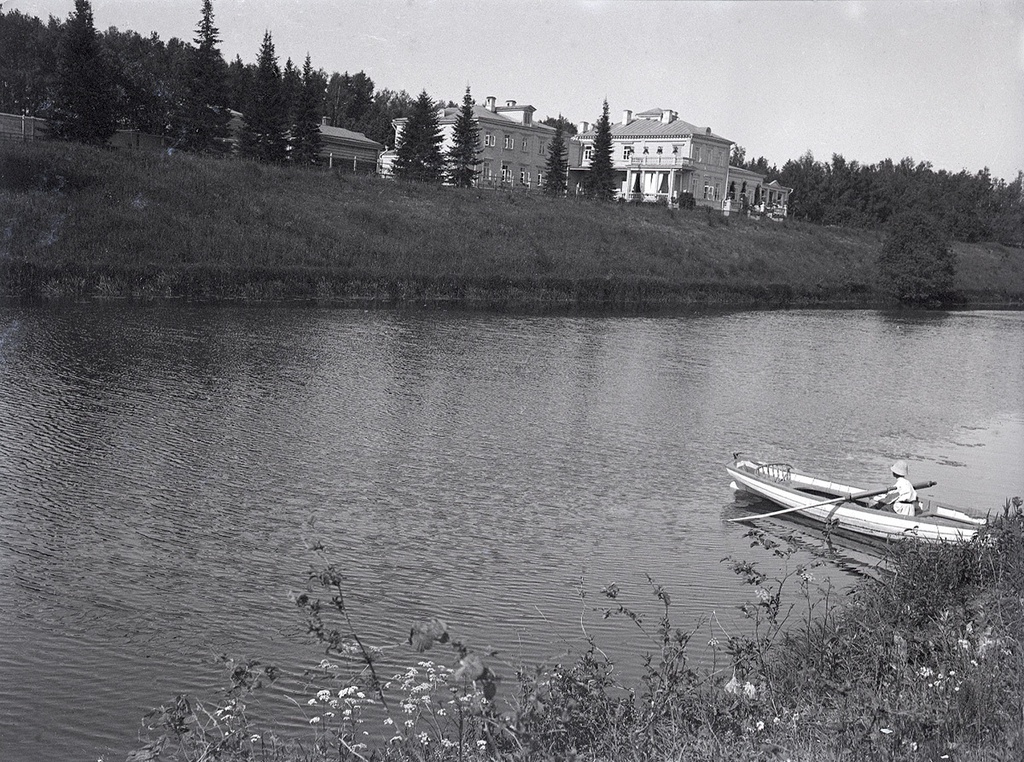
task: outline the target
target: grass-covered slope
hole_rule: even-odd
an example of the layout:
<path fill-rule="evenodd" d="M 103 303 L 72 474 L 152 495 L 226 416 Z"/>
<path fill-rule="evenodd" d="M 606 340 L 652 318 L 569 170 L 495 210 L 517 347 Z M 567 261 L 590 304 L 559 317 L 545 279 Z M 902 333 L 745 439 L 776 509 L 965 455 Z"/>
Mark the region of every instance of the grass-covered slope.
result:
<path fill-rule="evenodd" d="M 603 204 L 545 197 L 537 193 L 427 187 L 324 171 L 264 166 L 244 161 L 98 150 L 64 143 L 0 143 L 0 293 L 51 296 L 181 296 L 195 298 L 313 298 L 343 300 L 444 301 L 458 304 L 534 308 L 540 306 L 654 309 L 696 304 L 871 304 L 877 299 L 874 261 L 882 240 L 877 233 L 739 218 L 654 206 Z M 1024 251 L 992 245 L 959 247 L 961 289 L 969 303 L 1007 304 L 1024 300 Z"/>

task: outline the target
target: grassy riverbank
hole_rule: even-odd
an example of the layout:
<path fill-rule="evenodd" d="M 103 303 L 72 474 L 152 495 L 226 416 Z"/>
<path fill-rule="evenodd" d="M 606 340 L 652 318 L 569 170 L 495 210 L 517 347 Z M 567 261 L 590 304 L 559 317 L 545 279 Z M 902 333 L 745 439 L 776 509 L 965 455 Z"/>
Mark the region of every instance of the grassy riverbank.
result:
<path fill-rule="evenodd" d="M 753 588 L 749 632 L 710 643 L 725 669 L 714 672 L 689 668 L 686 651 L 701 623 L 679 627 L 671 621 L 671 594 L 651 580 L 651 590 L 663 614 L 646 622 L 612 587 L 588 605 L 646 630 L 653 642 L 639 683 L 624 686 L 597 643 L 573 661 L 504 673 L 489 656 L 453 639 L 439 620 L 413 623 L 408 646 L 387 648 L 392 661 L 398 647 L 410 666 L 398 675 L 380 674 L 382 653 L 353 632 L 343 572 L 329 564 L 313 573 L 310 593 L 298 597 L 311 633 L 327 650 L 330 660 L 315 670 L 304 706 L 310 721 L 304 738 L 282 738 L 247 720 L 246 703 L 275 679 L 273 670 L 254 662 L 230 665 L 233 685 L 222 704 L 205 706 L 182 697 L 151 715 L 152 741 L 137 757 L 200 760 L 391 760 L 395 762 L 466 760 L 630 760 L 635 762 L 689 760 L 855 762 L 859 760 L 1005 760 L 1024 756 L 1024 522 L 1019 499 L 1013 499 L 980 537 L 968 543 L 940 546 L 900 545 L 880 578 L 862 581 L 847 599 L 815 581 L 816 565 L 789 566 L 793 551 L 754 530 L 755 544 L 787 560 L 783 572 L 772 580 L 744 561 L 733 561 L 733 570 Z M 434 661 L 416 652 L 431 649 Z"/>
<path fill-rule="evenodd" d="M 433 188 L 328 172 L 266 166 L 241 161 L 107 151 L 62 143 L 0 143 L 0 294 L 32 296 L 227 299 L 316 299 L 330 302 L 431 303 L 510 309 L 603 309 L 645 311 L 700 305 L 877 305 L 875 261 L 882 240 L 878 233 L 755 220 L 642 205 L 600 205 L 584 201 L 546 198 L 536 193 Z M 959 289 L 967 306 L 1024 305 L 1024 251 L 998 245 L 958 245 Z"/>

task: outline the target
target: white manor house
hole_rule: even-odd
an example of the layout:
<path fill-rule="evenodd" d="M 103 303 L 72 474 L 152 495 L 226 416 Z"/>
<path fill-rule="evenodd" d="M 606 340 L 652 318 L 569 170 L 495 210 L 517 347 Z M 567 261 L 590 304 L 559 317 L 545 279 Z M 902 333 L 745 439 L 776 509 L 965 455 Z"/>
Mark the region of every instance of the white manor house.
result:
<path fill-rule="evenodd" d="M 661 202 L 676 206 L 686 194 L 692 198 L 695 205 L 719 209 L 725 212 L 749 208 L 776 218 L 787 216 L 790 189 L 774 181 L 766 184 L 762 174 L 729 165 L 733 141 L 715 134 L 710 127 L 701 128 L 680 119 L 676 111 L 656 108 L 634 114 L 628 110 L 623 112 L 622 121 L 611 125 L 612 161 L 619 178 L 617 197 L 629 201 Z M 569 192 L 578 192 L 584 185 L 592 162 L 596 128 L 584 122 L 569 143 Z"/>

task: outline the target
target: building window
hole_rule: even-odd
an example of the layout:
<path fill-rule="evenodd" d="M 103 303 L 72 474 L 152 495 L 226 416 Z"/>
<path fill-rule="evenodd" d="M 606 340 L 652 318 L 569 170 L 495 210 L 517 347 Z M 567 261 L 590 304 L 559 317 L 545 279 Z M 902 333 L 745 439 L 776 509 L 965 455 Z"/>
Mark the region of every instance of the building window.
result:
<path fill-rule="evenodd" d="M 538 170 L 537 175 L 537 181 L 538 187 L 542 187 L 544 182 L 544 173 L 542 170 Z"/>
<path fill-rule="evenodd" d="M 663 153 L 663 149 L 662 146 L 658 146 L 656 152 L 659 156 L 660 155 Z"/>
<path fill-rule="evenodd" d="M 584 147 L 583 154 L 583 161 L 591 161 L 593 158 L 593 146 L 588 144 Z"/>
<path fill-rule="evenodd" d="M 633 153 L 633 146 L 625 146 L 623 149 L 623 160 L 630 160 Z"/>
<path fill-rule="evenodd" d="M 504 139 L 504 148 L 510 150 L 514 149 L 514 145 L 515 141 L 513 136 L 507 134 Z"/>
<path fill-rule="evenodd" d="M 484 134 L 484 142 L 483 140 L 484 147 L 488 147 L 494 145 L 494 136 L 488 132 Z"/>
<path fill-rule="evenodd" d="M 528 139 L 524 137 L 522 140 L 522 151 L 527 153 L 528 149 Z"/>
<path fill-rule="evenodd" d="M 503 183 L 507 183 L 511 184 L 512 180 L 512 171 L 510 167 L 507 162 L 502 162 L 501 167 L 501 180 Z"/>
<path fill-rule="evenodd" d="M 538 151 L 539 155 L 545 155 L 547 148 L 547 144 L 541 141 L 538 141 Z"/>
<path fill-rule="evenodd" d="M 489 180 L 493 178 L 493 171 L 491 162 L 484 162 L 483 166 L 483 170 L 482 174 L 484 179 Z"/>

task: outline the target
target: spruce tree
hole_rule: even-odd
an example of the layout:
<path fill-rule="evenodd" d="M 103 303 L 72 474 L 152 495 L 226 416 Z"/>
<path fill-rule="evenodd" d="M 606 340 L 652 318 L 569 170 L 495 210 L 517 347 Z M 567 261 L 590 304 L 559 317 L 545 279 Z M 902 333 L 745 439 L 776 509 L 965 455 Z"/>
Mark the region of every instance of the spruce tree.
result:
<path fill-rule="evenodd" d="M 448 181 L 456 187 L 473 187 L 478 173 L 477 167 L 481 164 L 478 127 L 474 112 L 474 103 L 468 85 L 453 130 L 453 143 L 447 154 L 448 168 Z"/>
<path fill-rule="evenodd" d="M 293 64 L 292 60 L 288 58 L 282 71 L 281 87 L 282 107 L 289 120 L 289 124 L 293 122 L 295 112 L 300 96 L 302 88 L 302 75 L 300 70 Z"/>
<path fill-rule="evenodd" d="M 603 104 L 602 114 L 596 125 L 596 134 L 593 146 L 593 156 L 587 186 L 587 194 L 592 198 L 602 201 L 609 201 L 614 198 L 616 187 L 616 174 L 612 161 L 612 143 L 608 104 L 606 99 Z"/>
<path fill-rule="evenodd" d="M 116 131 L 116 96 L 110 71 L 95 30 L 91 6 L 88 0 L 76 0 L 74 12 L 69 16 L 60 44 L 55 94 L 50 117 L 50 131 L 52 136 L 59 139 L 97 145 L 105 144 Z"/>
<path fill-rule="evenodd" d="M 284 162 L 287 156 L 287 140 L 288 118 L 283 105 L 281 72 L 277 62 L 271 35 L 268 30 L 265 34 L 252 84 L 247 110 L 244 115 L 240 146 L 241 155 L 258 160 L 277 163 Z"/>
<path fill-rule="evenodd" d="M 562 118 L 560 114 L 558 119 L 555 123 L 555 132 L 550 145 L 545 169 L 544 186 L 544 192 L 549 195 L 560 196 L 565 194 L 567 179 L 567 153 Z"/>
<path fill-rule="evenodd" d="M 220 41 L 218 31 L 213 22 L 212 0 L 203 0 L 202 13 L 188 64 L 184 94 L 179 113 L 178 126 L 180 145 L 186 150 L 207 153 L 218 153 L 230 150 L 230 113 L 228 106 L 227 66 L 217 46 Z"/>
<path fill-rule="evenodd" d="M 291 160 L 297 164 L 311 165 L 318 163 L 321 145 L 320 134 L 320 113 L 319 108 L 322 97 L 322 86 L 323 78 L 312 68 L 310 56 L 307 54 L 302 72 L 302 81 L 292 119 L 291 140 Z"/>
<path fill-rule="evenodd" d="M 397 151 L 394 169 L 397 178 L 440 184 L 443 180 L 444 160 L 441 149 L 442 138 L 436 106 L 424 90 L 418 97 L 406 122 Z"/>

